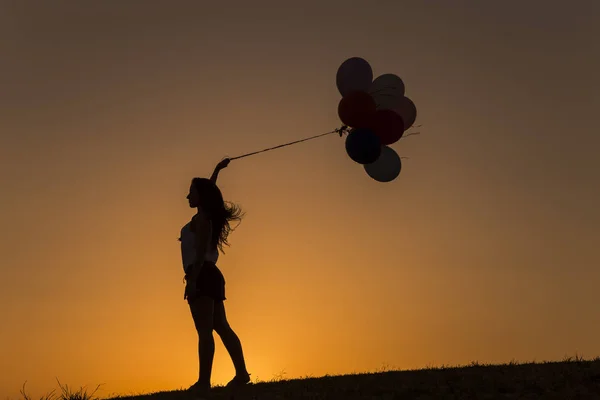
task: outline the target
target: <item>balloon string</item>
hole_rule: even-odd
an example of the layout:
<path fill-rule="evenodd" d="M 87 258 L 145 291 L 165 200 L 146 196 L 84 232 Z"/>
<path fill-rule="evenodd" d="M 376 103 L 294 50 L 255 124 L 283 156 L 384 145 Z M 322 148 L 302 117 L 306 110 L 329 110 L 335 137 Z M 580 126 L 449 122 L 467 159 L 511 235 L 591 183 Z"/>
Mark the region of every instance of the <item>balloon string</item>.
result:
<path fill-rule="evenodd" d="M 302 142 L 310 140 L 324 136 L 334 133 L 339 133 L 341 137 L 343 132 L 345 132 L 348 128 L 347 126 L 343 126 L 339 128 L 332 131 L 317 135 L 307 138 L 280 145 L 262 150 L 249 153 L 234 157 L 228 159 L 233 160 L 253 155 L 272 150 L 283 147 Z"/>
<path fill-rule="evenodd" d="M 229 160 L 233 160 L 265 152 L 287 146 L 314 139 L 335 133 L 338 133 L 341 137 L 343 133 L 347 133 L 349 129 L 347 126 L 342 126 L 342 127 L 329 132 L 324 133 L 310 137 L 280 145 L 253 152 L 234 157 L 230 157 Z M 421 132 L 414 132 L 406 134 L 401 138 L 404 138 L 413 135 L 417 135 Z M 420 124 L 416 127 L 421 126 Z M 401 157 L 404 158 L 409 158 L 407 157 Z"/>
<path fill-rule="evenodd" d="M 421 133 L 419 132 L 412 132 L 410 133 L 409 133 L 405 135 L 402 136 L 401 139 L 405 138 L 409 136 L 415 135 L 419 135 Z"/>

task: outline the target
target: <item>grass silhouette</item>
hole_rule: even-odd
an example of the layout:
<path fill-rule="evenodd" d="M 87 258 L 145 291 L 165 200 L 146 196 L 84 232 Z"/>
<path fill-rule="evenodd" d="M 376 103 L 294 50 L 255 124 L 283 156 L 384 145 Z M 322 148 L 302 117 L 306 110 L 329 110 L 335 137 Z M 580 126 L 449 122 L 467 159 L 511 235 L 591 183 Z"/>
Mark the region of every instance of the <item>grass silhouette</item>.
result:
<path fill-rule="evenodd" d="M 412 370 L 398 370 L 386 365 L 373 372 L 343 375 L 315 377 L 310 376 L 293 379 L 285 379 L 285 370 L 268 381 L 262 381 L 258 378 L 234 396 L 236 400 L 249 399 L 255 400 L 336 399 L 350 400 L 359 399 L 437 399 L 517 399 L 521 400 L 536 399 L 600 399 L 600 356 L 589 361 L 577 355 L 557 361 L 519 363 L 514 360 L 505 364 L 481 364 L 473 362 L 465 366 L 443 366 Z M 194 399 L 193 395 L 181 389 L 172 391 L 132 395 L 116 395 L 106 400 L 179 400 Z M 59 382 L 61 394 L 56 396 L 54 390 L 40 400 L 100 400 L 95 394 L 100 386 L 88 395 L 86 387 L 74 392 Z M 224 386 L 215 386 L 209 398 L 217 400 L 231 400 L 231 393 Z M 25 400 L 33 400 L 25 393 L 24 386 L 21 392 Z"/>
<path fill-rule="evenodd" d="M 49 393 L 41 398 L 40 400 L 97 400 L 98 398 L 93 396 L 97 392 L 101 385 L 98 385 L 95 390 L 90 393 L 87 392 L 87 387 L 82 387 L 77 391 L 73 391 L 65 384 L 63 386 L 57 378 L 58 385 L 61 390 L 61 394 L 57 395 L 55 390 L 53 390 Z M 25 391 L 25 383 L 20 391 L 24 399 L 25 400 L 33 400 Z"/>

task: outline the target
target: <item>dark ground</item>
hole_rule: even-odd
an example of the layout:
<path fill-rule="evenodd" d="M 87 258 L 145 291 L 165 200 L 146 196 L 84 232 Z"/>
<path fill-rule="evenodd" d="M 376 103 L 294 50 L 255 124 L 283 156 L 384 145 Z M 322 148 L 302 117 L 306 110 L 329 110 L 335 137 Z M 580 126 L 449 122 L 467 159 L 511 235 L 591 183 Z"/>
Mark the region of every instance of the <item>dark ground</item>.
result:
<path fill-rule="evenodd" d="M 464 367 L 447 367 L 408 371 L 390 371 L 386 372 L 287 380 L 251 384 L 235 395 L 235 400 L 306 399 L 341 399 L 345 400 L 362 399 L 421 399 L 462 399 L 517 399 L 521 400 L 538 399 L 568 400 L 573 399 L 593 399 L 600 400 L 600 358 L 590 361 L 576 360 L 572 361 L 497 365 L 482 365 L 474 364 Z M 140 396 L 114 397 L 110 399 L 135 400 L 176 400 L 194 399 L 193 395 L 184 391 L 172 391 Z M 230 399 L 232 394 L 226 388 L 218 387 L 212 390 L 211 400 Z"/>

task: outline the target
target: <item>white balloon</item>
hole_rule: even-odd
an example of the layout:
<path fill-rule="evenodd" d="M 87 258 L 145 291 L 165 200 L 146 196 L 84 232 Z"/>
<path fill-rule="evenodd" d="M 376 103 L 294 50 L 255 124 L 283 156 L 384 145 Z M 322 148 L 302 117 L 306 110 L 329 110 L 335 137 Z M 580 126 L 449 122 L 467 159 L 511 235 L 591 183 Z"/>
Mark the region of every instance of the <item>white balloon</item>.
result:
<path fill-rule="evenodd" d="M 415 105 L 413 101 L 407 97 L 402 97 L 398 105 L 393 110 L 401 116 L 404 123 L 404 131 L 408 130 L 413 125 L 416 120 L 417 116 L 417 110 Z"/>
<path fill-rule="evenodd" d="M 363 165 L 366 172 L 370 177 L 379 182 L 391 182 L 399 176 L 402 166 L 400 157 L 395 150 L 388 146 L 383 146 L 379 158 L 374 163 Z"/>
<path fill-rule="evenodd" d="M 368 90 L 369 93 L 375 101 L 378 109 L 394 109 L 399 105 L 405 93 L 405 86 L 401 78 L 394 74 L 382 74 L 373 81 Z"/>

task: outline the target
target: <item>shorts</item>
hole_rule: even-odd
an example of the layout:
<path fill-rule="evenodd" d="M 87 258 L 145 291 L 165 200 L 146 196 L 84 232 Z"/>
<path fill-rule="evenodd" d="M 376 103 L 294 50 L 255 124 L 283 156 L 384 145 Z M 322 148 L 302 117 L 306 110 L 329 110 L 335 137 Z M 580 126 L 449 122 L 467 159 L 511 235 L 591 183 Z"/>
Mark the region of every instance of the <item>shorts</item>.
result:
<path fill-rule="evenodd" d="M 216 301 L 222 301 L 226 300 L 225 293 L 225 280 L 223 275 L 215 263 L 206 261 L 203 265 L 198 276 L 196 283 L 198 294 L 198 296 L 207 296 Z M 186 279 L 187 281 L 187 274 Z"/>

